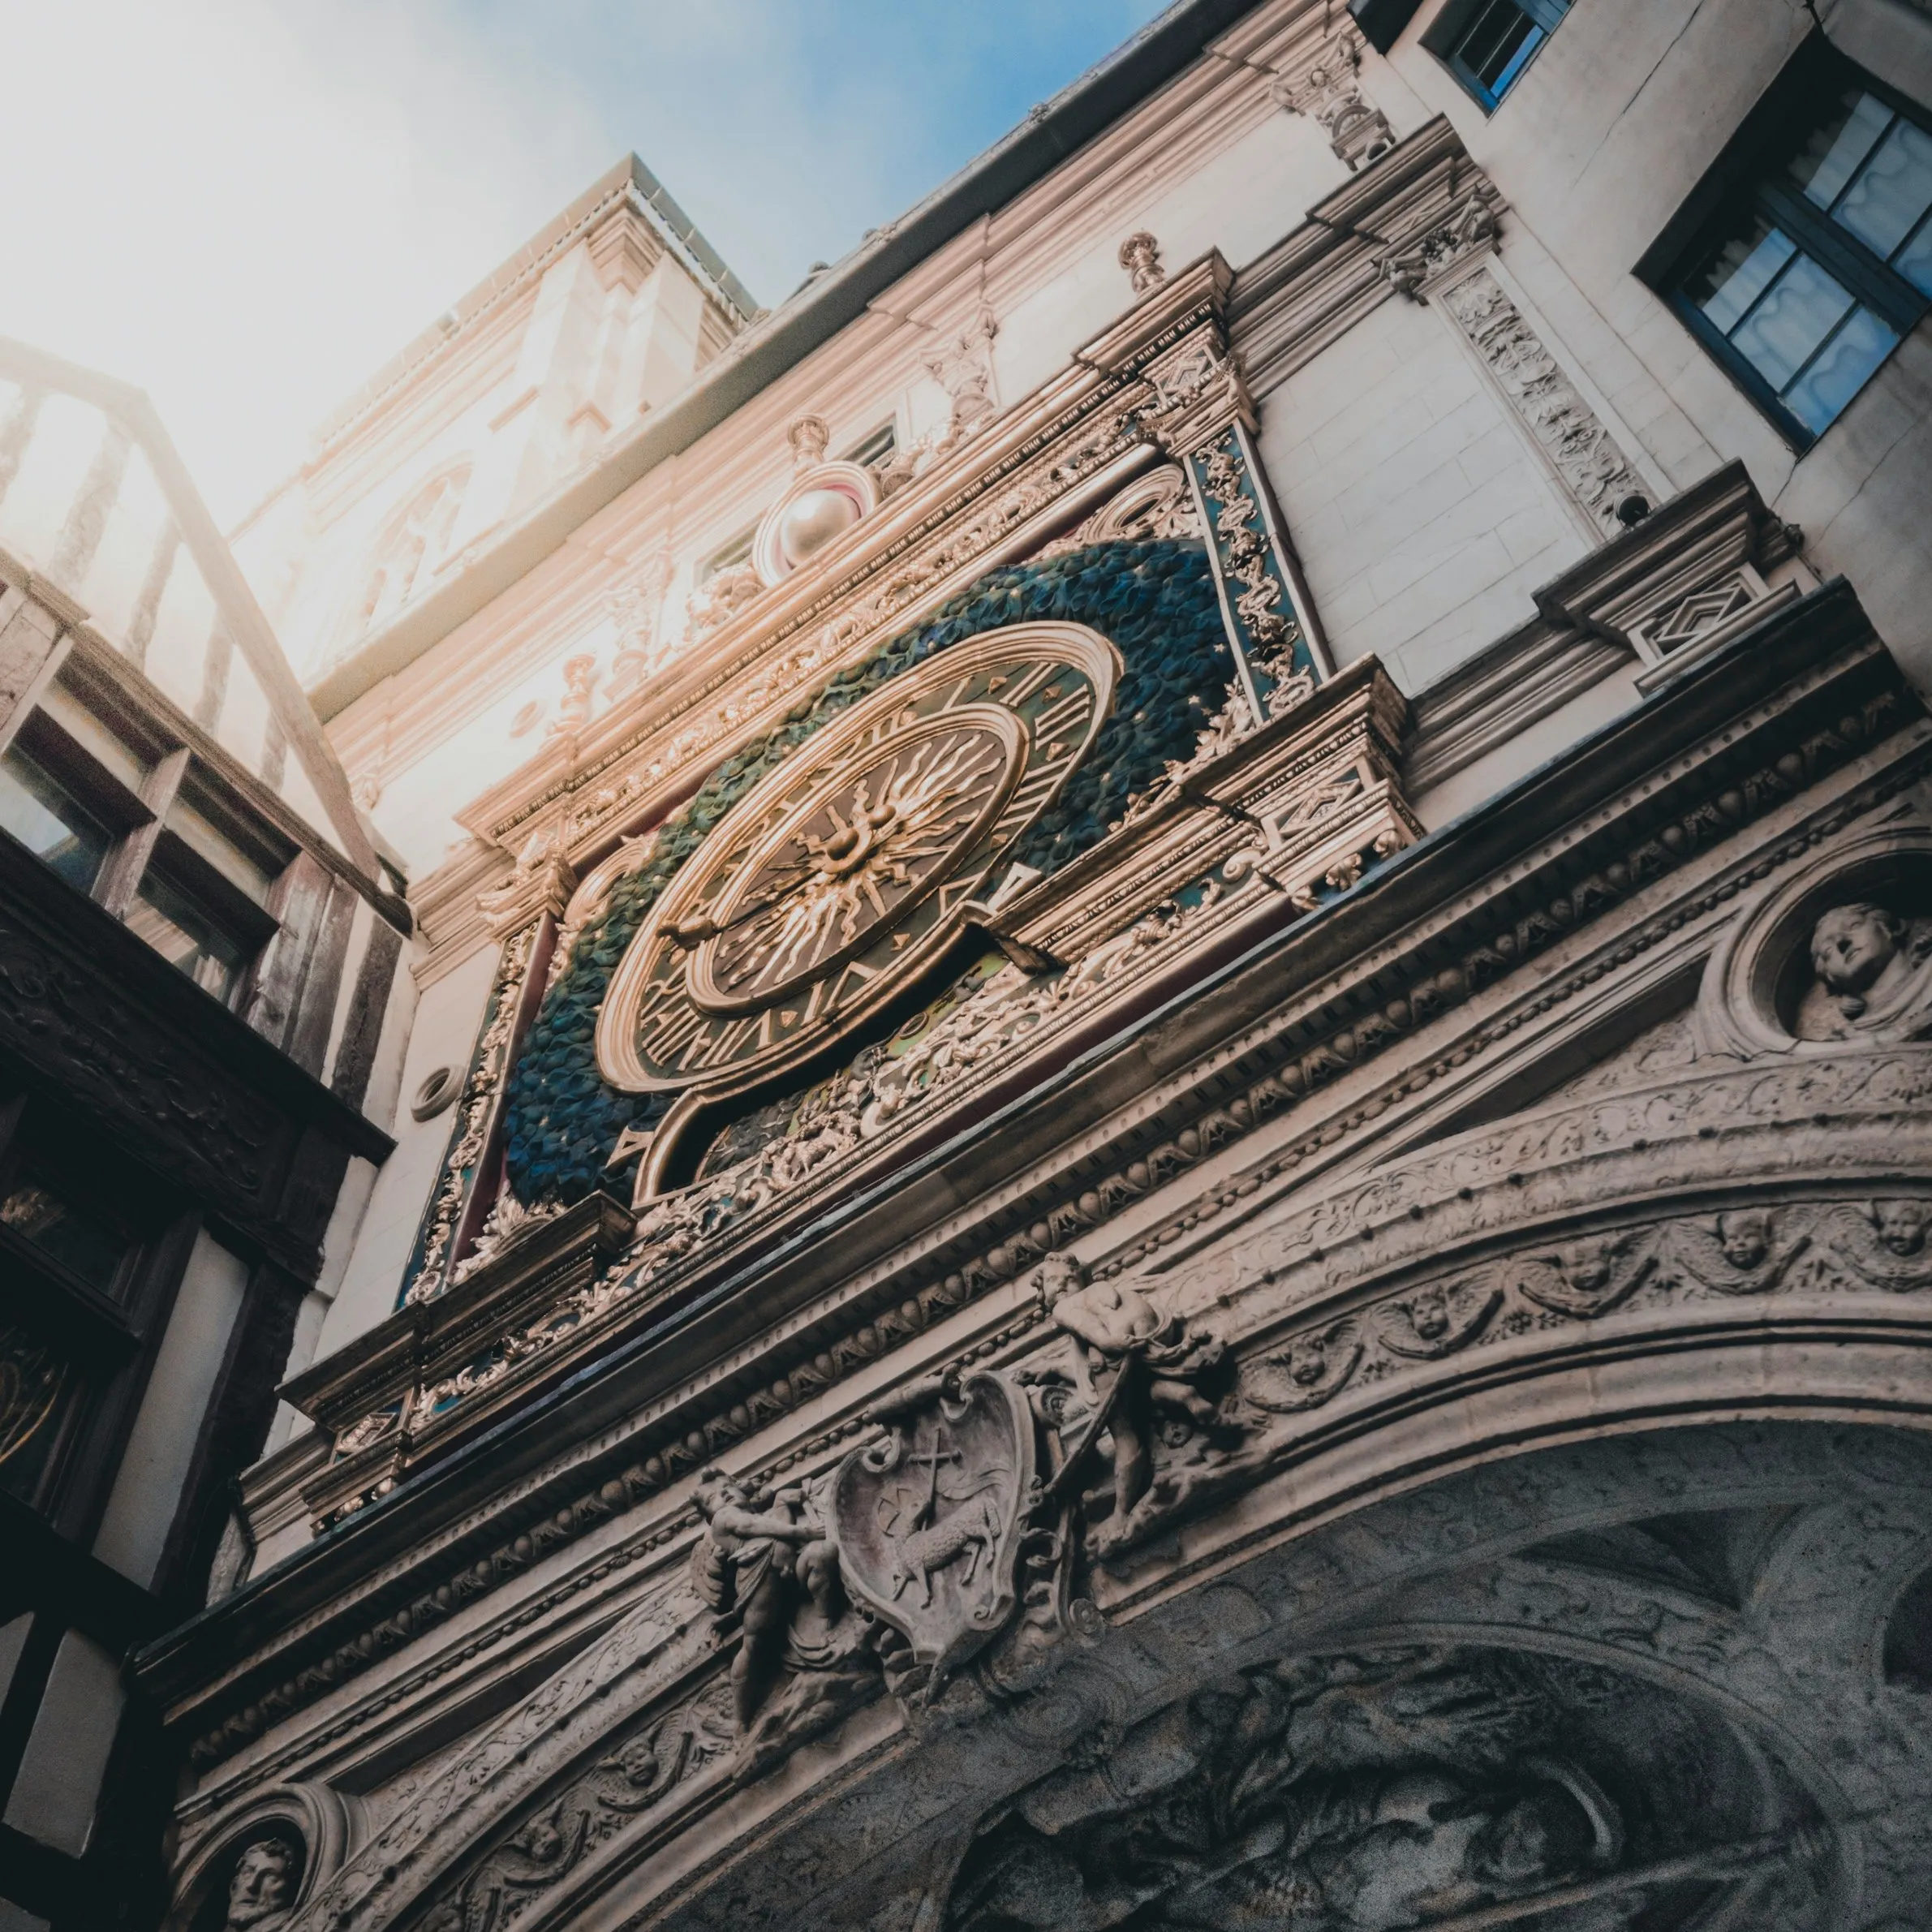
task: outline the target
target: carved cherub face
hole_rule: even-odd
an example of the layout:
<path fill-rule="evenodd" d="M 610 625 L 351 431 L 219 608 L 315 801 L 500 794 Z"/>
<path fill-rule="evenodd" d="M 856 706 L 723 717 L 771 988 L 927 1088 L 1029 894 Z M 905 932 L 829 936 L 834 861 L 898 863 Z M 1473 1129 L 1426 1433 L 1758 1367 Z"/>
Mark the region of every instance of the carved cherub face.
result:
<path fill-rule="evenodd" d="M 1559 1264 L 1570 1287 L 1586 1293 L 1594 1293 L 1609 1286 L 1623 1244 L 1612 1239 L 1580 1242 Z"/>
<path fill-rule="evenodd" d="M 1077 1259 L 1069 1255 L 1056 1254 L 1047 1256 L 1039 1265 L 1035 1274 L 1042 1306 L 1049 1311 L 1063 1296 L 1082 1290 L 1086 1286 L 1085 1271 Z"/>
<path fill-rule="evenodd" d="M 1297 1344 L 1293 1354 L 1289 1372 L 1292 1379 L 1300 1386 L 1310 1387 L 1321 1383 L 1327 1370 L 1326 1338 L 1316 1335 Z"/>
<path fill-rule="evenodd" d="M 1419 1295 L 1409 1303 L 1407 1310 L 1413 1330 L 1420 1339 L 1429 1341 L 1439 1340 L 1450 1332 L 1451 1322 L 1446 1300 L 1440 1293 L 1429 1292 Z"/>
<path fill-rule="evenodd" d="M 243 1932 L 287 1911 L 291 1902 L 293 1859 L 288 1847 L 279 1839 L 260 1840 L 243 1848 L 230 1881 L 226 1932 Z"/>
<path fill-rule="evenodd" d="M 660 1768 L 653 1738 L 637 1737 L 626 1742 L 613 1755 L 613 1761 L 627 1783 L 640 1789 L 650 1787 L 658 1777 Z"/>
<path fill-rule="evenodd" d="M 549 1818 L 540 1818 L 532 1823 L 523 1835 L 521 1848 L 533 1863 L 547 1864 L 555 1860 L 563 1850 L 564 1838 L 555 1823 Z"/>
<path fill-rule="evenodd" d="M 1725 1259 L 1738 1269 L 1753 1269 L 1765 1261 L 1771 1248 L 1771 1228 L 1769 1216 L 1759 1211 L 1736 1211 L 1719 1216 L 1715 1237 Z"/>
<path fill-rule="evenodd" d="M 1864 992 L 1873 984 L 1898 952 L 1904 926 L 1899 918 L 1877 904 L 1861 902 L 1828 910 L 1817 922 L 1811 940 L 1811 957 L 1818 976 L 1832 992 L 1854 995 Z"/>
<path fill-rule="evenodd" d="M 696 1507 L 708 1521 L 721 1507 L 744 1507 L 751 1499 L 748 1487 L 718 1470 L 707 1471 L 702 1478 L 694 1500 Z"/>
<path fill-rule="evenodd" d="M 1926 1245 L 1928 1232 L 1932 1230 L 1932 1205 L 1916 1200 L 1874 1201 L 1870 1208 L 1870 1218 L 1880 1243 L 1893 1254 L 1903 1257 L 1918 1254 Z"/>

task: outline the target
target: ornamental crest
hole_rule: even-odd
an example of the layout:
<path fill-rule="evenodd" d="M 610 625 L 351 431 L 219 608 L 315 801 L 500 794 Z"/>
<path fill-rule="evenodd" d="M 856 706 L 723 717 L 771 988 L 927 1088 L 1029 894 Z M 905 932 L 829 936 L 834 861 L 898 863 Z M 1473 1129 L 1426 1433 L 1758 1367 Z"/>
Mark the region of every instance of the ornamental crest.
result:
<path fill-rule="evenodd" d="M 914 1384 L 870 1412 L 887 1433 L 846 1455 L 828 1489 L 830 1508 L 846 1587 L 865 1611 L 901 1632 L 911 1647 L 915 1679 L 922 1672 L 928 1700 L 952 1674 L 1003 1630 L 1018 1604 L 1017 1573 L 1030 1509 L 1036 1501 L 1034 1422 L 1024 1394 L 996 1374 L 982 1371 Z"/>
<path fill-rule="evenodd" d="M 998 880 L 1016 841 L 1059 795 L 1104 721 L 1121 669 L 1117 654 L 1097 633 L 1075 624 L 1018 624 L 944 651 L 898 677 L 812 737 L 725 816 L 662 894 L 620 964 L 599 1017 L 595 1047 L 602 1077 L 620 1091 L 681 1092 L 689 1103 L 742 1093 L 794 1069 L 875 1015 L 940 957 Z"/>

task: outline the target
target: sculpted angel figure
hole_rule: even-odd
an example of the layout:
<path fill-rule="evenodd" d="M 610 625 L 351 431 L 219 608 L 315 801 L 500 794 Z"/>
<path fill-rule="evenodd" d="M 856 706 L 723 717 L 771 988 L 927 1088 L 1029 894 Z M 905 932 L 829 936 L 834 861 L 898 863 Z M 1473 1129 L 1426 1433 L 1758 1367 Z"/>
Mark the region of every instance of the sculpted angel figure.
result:
<path fill-rule="evenodd" d="M 1919 1038 L 1932 1029 L 1932 919 L 1908 919 L 1881 905 L 1861 901 L 1829 910 L 1818 920 L 1810 940 L 1810 957 L 1817 979 L 1800 1005 L 1796 1030 L 1806 1040 L 1870 1039 L 1876 1043 L 1897 1043 Z"/>
<path fill-rule="evenodd" d="M 751 1486 L 714 1468 L 704 1473 L 695 1501 L 707 1528 L 693 1551 L 693 1577 L 701 1597 L 716 1614 L 721 1636 L 735 1627 L 742 1637 L 730 1672 L 735 1715 L 741 1734 L 749 1731 L 783 1658 L 795 1599 L 797 1555 L 802 1547 L 824 1541 L 824 1525 L 802 1512 L 803 1492 L 792 1489 L 760 1500 Z"/>
<path fill-rule="evenodd" d="M 1221 1409 L 1200 1386 L 1220 1368 L 1226 1350 L 1220 1339 L 1193 1331 L 1185 1316 L 1162 1310 L 1138 1289 L 1112 1280 L 1089 1284 L 1082 1264 L 1069 1254 L 1052 1254 L 1040 1263 L 1035 1278 L 1043 1307 L 1056 1325 L 1074 1339 L 1078 1377 L 1091 1410 L 1079 1448 L 1095 1444 L 1104 1427 L 1112 1435 L 1115 1525 L 1122 1525 L 1152 1486 L 1152 1437 L 1164 1419 L 1177 1419 L 1206 1434 L 1223 1420 Z"/>

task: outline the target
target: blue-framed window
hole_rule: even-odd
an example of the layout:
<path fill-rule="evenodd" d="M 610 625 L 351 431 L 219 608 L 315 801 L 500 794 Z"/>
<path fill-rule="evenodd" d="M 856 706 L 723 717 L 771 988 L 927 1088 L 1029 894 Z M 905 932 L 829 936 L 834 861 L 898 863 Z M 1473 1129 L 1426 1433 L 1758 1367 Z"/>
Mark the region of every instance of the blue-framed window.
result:
<path fill-rule="evenodd" d="M 1493 112 L 1568 13 L 1573 0 L 1452 0 L 1423 37 L 1423 43 L 1442 60 L 1487 112 Z"/>
<path fill-rule="evenodd" d="M 1719 163 L 1715 194 L 1702 191 L 1702 215 L 1663 258 L 1654 249 L 1641 268 L 1697 338 L 1796 448 L 1807 448 L 1834 421 L 1932 304 L 1932 118 L 1815 39 L 1794 60 Z"/>

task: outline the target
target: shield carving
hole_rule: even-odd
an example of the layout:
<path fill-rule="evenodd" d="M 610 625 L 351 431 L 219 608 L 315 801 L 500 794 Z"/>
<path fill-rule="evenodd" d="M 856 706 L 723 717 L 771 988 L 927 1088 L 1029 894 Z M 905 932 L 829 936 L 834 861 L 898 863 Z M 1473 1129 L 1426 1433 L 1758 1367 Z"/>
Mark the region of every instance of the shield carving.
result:
<path fill-rule="evenodd" d="M 834 1474 L 829 1498 L 846 1586 L 862 1608 L 908 1639 L 930 1699 L 951 1675 L 1004 1629 L 1018 1604 L 1016 1569 L 1035 1479 L 1034 1424 L 1024 1394 L 996 1373 L 980 1370 L 958 1379 L 928 1379 L 898 1392 L 869 1413 L 887 1433 L 848 1453 Z"/>

